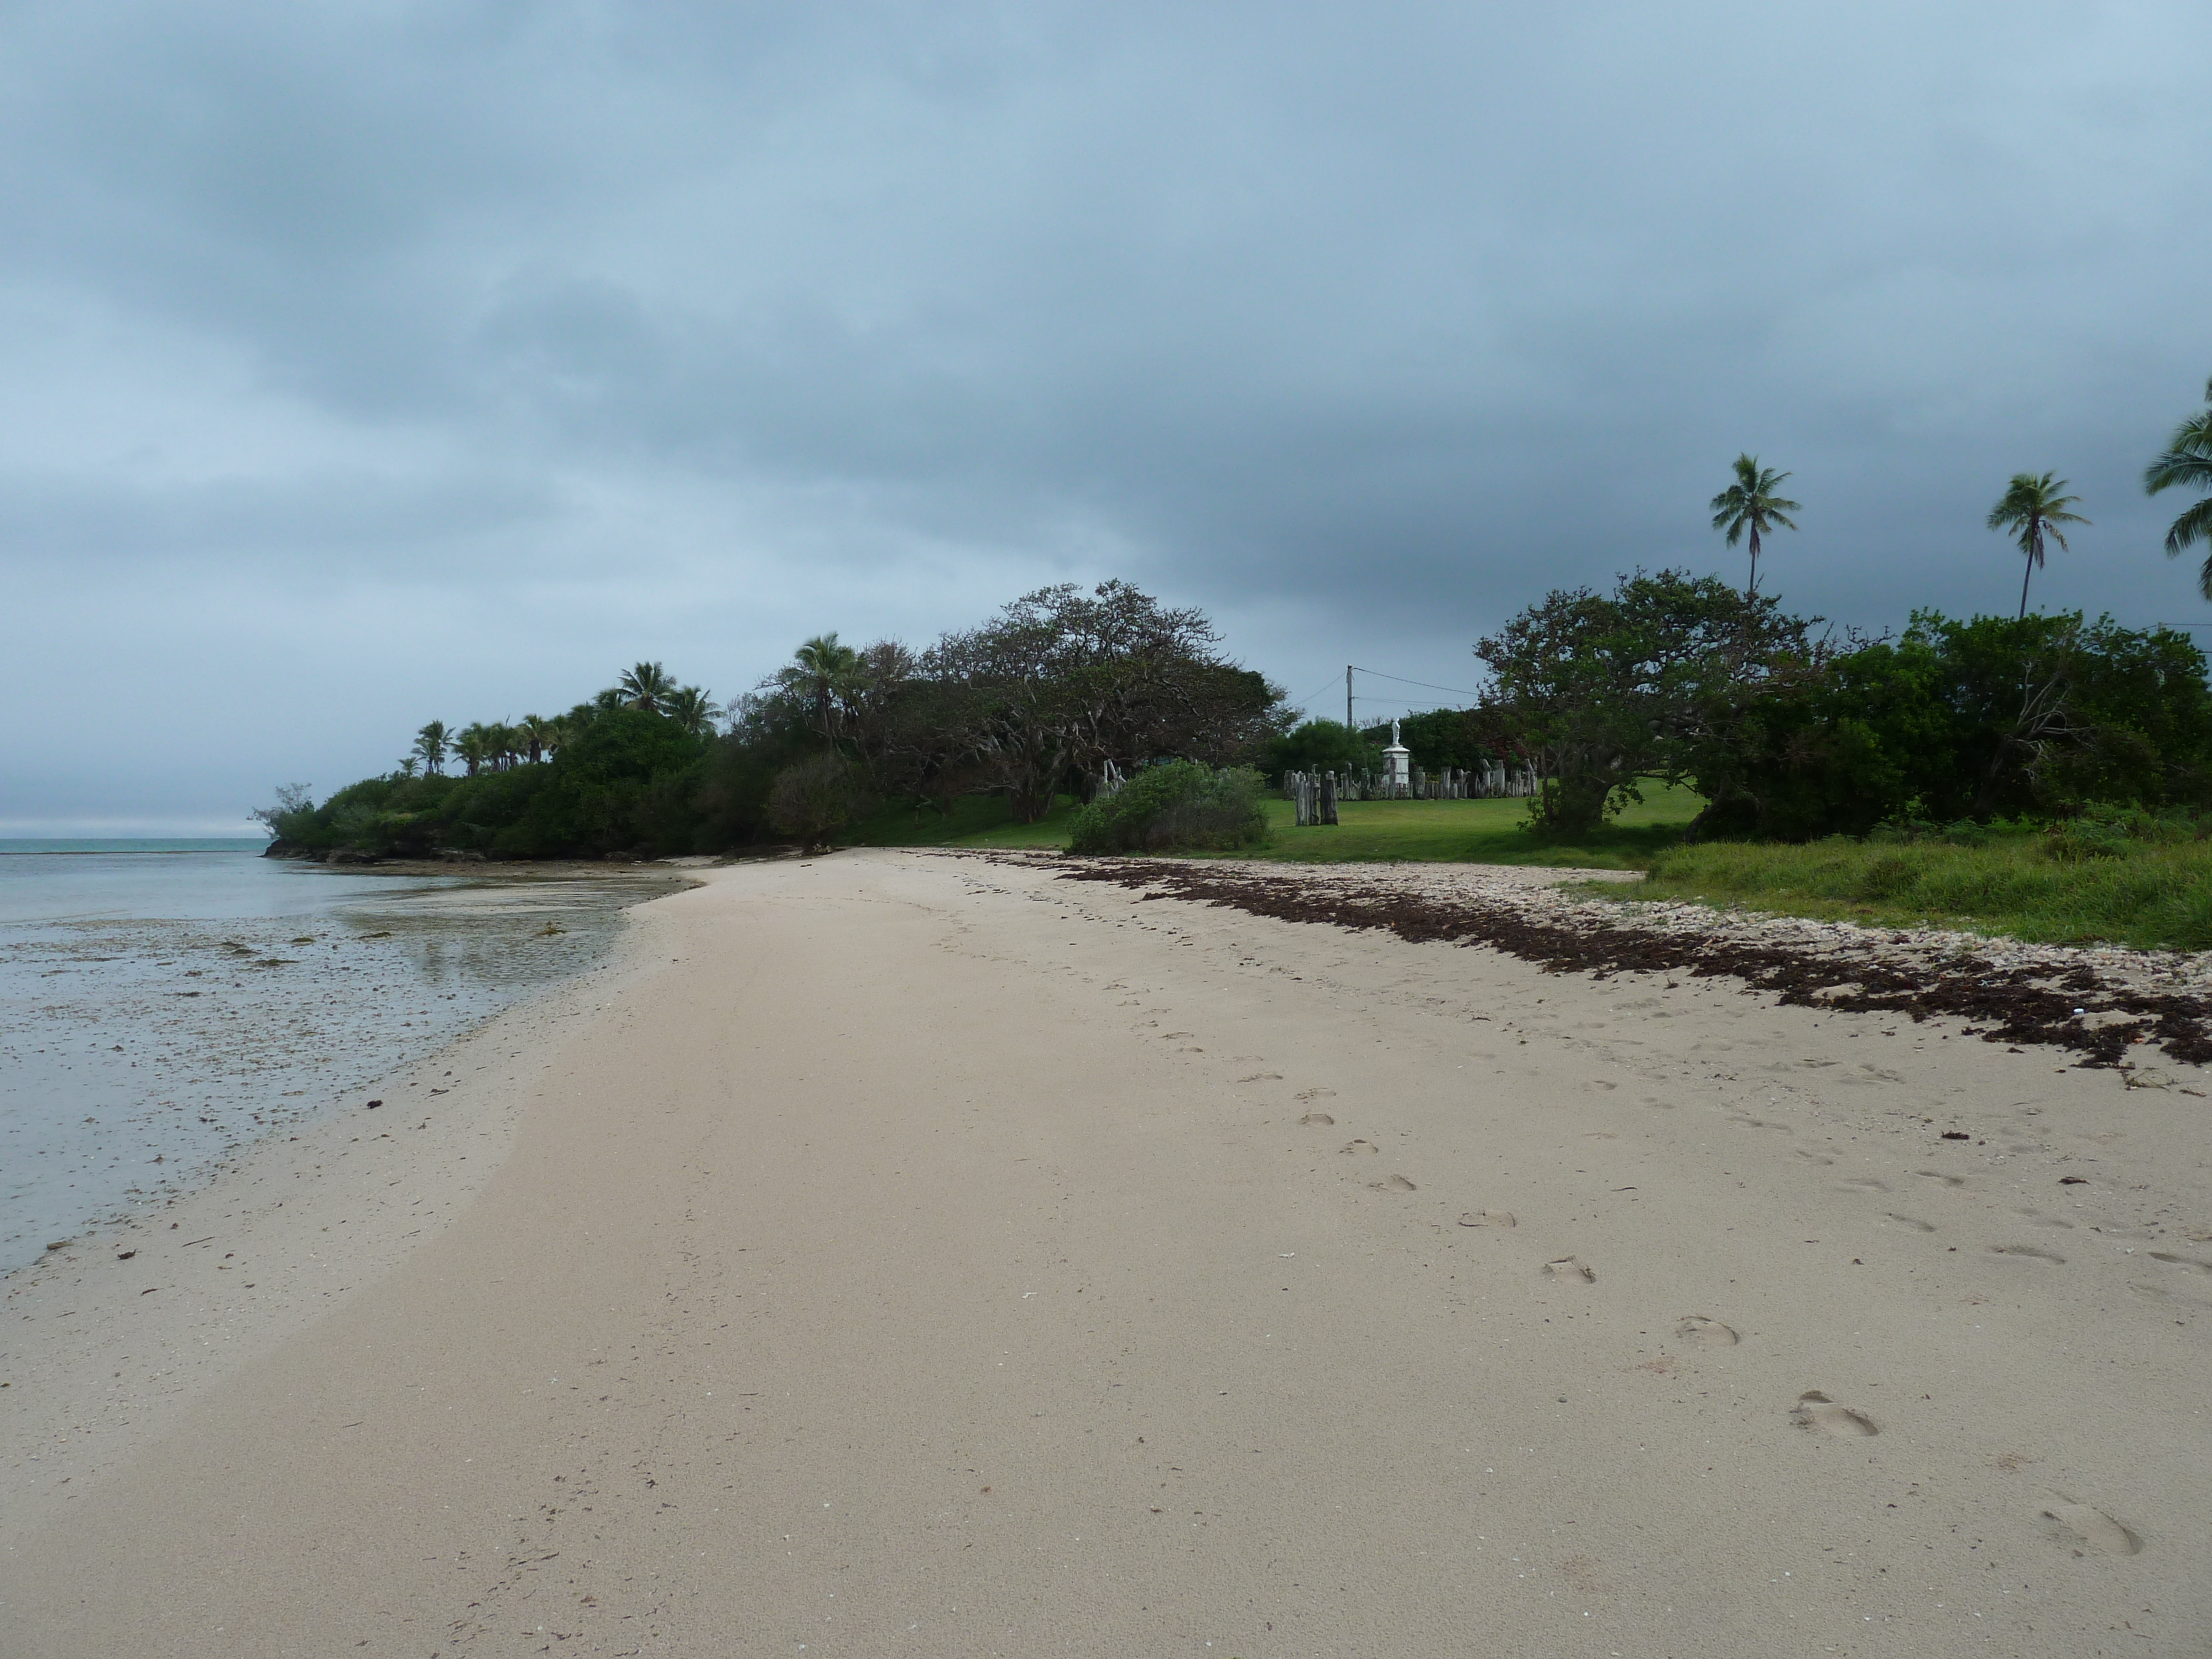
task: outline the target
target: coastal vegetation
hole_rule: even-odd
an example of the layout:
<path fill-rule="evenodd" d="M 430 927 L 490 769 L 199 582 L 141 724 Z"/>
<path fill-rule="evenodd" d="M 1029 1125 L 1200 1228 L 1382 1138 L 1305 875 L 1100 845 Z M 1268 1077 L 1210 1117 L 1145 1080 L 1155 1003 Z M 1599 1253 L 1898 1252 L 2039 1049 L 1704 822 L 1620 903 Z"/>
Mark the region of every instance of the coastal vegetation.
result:
<path fill-rule="evenodd" d="M 440 720 L 426 723 L 398 768 L 314 801 L 303 786 L 290 786 L 259 813 L 278 854 L 351 860 L 392 857 L 596 858 L 721 852 L 778 838 L 824 847 L 886 804 L 946 818 L 971 797 L 994 798 L 1018 824 L 1048 818 L 1063 795 L 1095 796 L 1109 781 L 1164 761 L 1216 769 L 1259 762 L 1285 726 L 1278 689 L 1224 655 L 1218 630 L 1199 610 L 1166 606 L 1128 584 L 1114 580 L 1086 591 L 1067 584 L 1026 594 L 976 627 L 948 634 L 920 653 L 889 640 L 854 649 L 830 632 L 807 641 L 761 686 L 721 707 L 653 661 L 635 664 L 611 687 L 556 718 L 475 723 L 455 732 Z"/>

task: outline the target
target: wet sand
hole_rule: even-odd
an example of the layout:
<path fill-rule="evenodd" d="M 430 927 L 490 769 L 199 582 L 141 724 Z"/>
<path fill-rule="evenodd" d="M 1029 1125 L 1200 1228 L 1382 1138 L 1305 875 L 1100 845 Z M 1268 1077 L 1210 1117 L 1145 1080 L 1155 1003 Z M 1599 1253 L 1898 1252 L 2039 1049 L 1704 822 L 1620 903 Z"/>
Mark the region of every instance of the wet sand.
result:
<path fill-rule="evenodd" d="M 9 1283 L 4 1620 L 12 1654 L 574 1653 L 1937 1655 L 2198 1654 L 2212 1622 L 2212 1435 L 2202 1381 L 2212 1300 L 2212 1207 L 2201 1073 L 2159 1089 L 1880 1014 L 1780 1006 L 1726 980 L 1555 974 L 1502 955 L 1157 899 L 1017 861 L 876 852 L 710 872 L 711 884 L 640 908 L 611 967 L 501 1018 L 378 1113 L 334 1120 L 137 1230 Z"/>
<path fill-rule="evenodd" d="M 618 930 L 623 907 L 684 884 L 675 871 L 550 866 L 327 872 L 231 858 L 68 859 L 65 882 L 27 882 L 15 860 L 13 900 L 64 895 L 58 911 L 0 921 L 0 1272 L 15 1269 L 92 1224 L 157 1209 L 256 1143 L 315 1119 L 398 1063 L 434 1052 L 500 1009 L 599 960 Z M 102 870 L 120 863 L 140 879 L 103 879 Z"/>

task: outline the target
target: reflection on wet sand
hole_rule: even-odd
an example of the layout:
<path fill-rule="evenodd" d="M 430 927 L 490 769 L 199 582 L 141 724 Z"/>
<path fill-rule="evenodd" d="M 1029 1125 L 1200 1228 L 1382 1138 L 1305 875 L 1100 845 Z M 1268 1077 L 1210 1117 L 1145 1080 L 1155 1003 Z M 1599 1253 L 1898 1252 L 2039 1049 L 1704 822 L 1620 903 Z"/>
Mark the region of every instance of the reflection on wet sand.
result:
<path fill-rule="evenodd" d="M 171 920 L 98 914 L 0 924 L 0 1271 L 13 1269 L 91 1222 L 161 1202 L 249 1143 L 284 1130 L 398 1066 L 434 1052 L 524 994 L 599 963 L 629 906 L 678 889 L 681 877 L 653 871 L 469 877 L 282 872 L 282 904 L 206 903 L 184 870 L 162 908 L 281 908 L 284 913 Z M 240 872 L 226 869 L 210 876 L 236 883 Z"/>

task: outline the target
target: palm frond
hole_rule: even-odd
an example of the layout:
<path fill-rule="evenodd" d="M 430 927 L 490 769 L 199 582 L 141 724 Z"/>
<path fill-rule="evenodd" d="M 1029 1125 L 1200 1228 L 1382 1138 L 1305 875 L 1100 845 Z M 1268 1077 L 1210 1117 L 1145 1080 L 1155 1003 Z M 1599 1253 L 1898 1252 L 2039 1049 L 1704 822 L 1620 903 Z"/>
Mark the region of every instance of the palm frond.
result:
<path fill-rule="evenodd" d="M 2201 540 L 2212 544 L 2212 496 L 2193 504 L 2174 520 L 2165 538 L 2165 550 L 2168 556 L 2178 556 L 2184 549 Z M 2208 570 L 2212 570 L 2212 561 L 2208 561 Z M 2207 597 L 2212 597 L 2212 590 L 2208 590 Z"/>
<path fill-rule="evenodd" d="M 2170 440 L 2167 451 L 2154 459 L 2146 469 L 2143 482 L 2147 493 L 2154 494 L 2176 484 L 2212 488 L 2212 410 L 2181 423 Z"/>

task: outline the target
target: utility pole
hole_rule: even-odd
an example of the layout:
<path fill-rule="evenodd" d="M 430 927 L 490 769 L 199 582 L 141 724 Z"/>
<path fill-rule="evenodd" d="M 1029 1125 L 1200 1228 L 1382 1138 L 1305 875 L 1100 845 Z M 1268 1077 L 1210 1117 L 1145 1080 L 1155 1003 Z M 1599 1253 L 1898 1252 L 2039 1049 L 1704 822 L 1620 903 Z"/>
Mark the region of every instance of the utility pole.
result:
<path fill-rule="evenodd" d="M 1357 732 L 1353 721 L 1353 699 L 1352 684 L 1353 665 L 1347 665 L 1346 678 L 1346 726 L 1348 731 Z"/>

